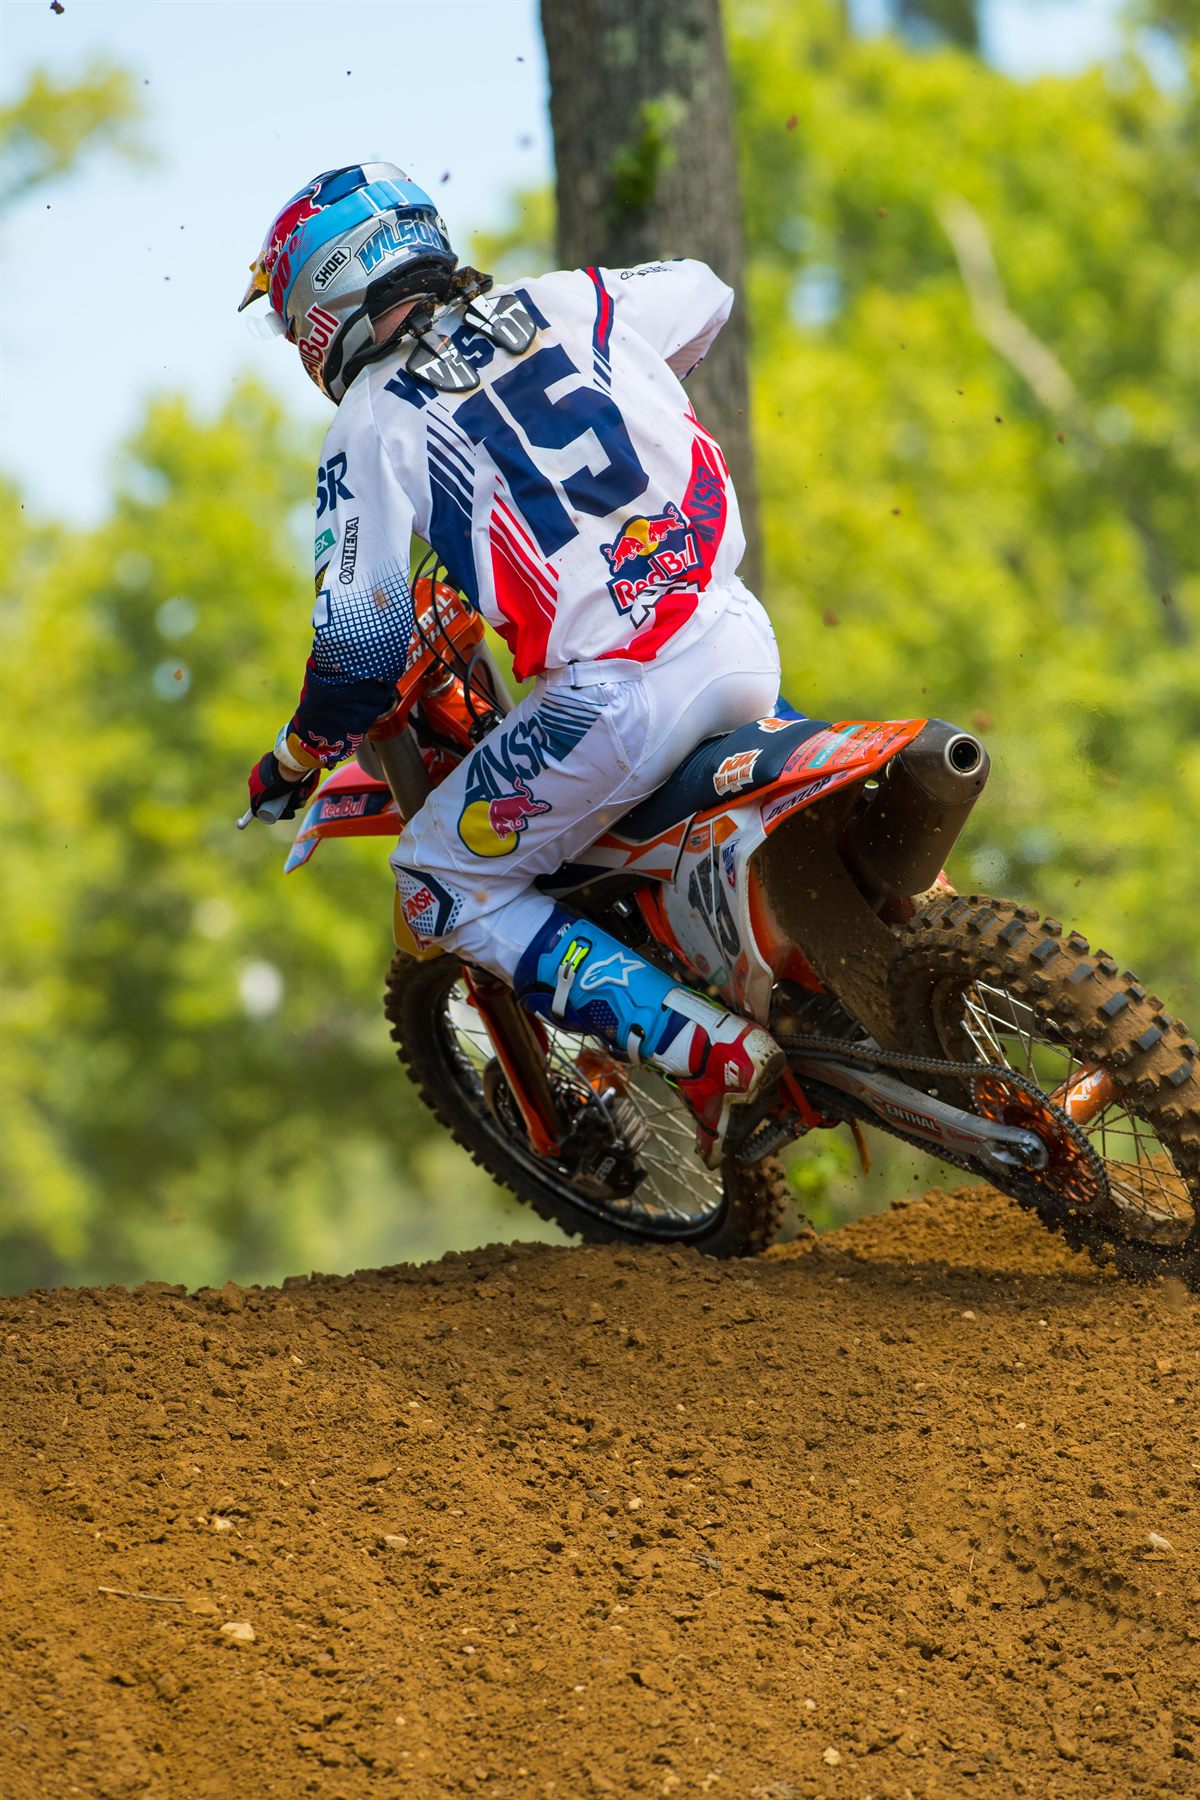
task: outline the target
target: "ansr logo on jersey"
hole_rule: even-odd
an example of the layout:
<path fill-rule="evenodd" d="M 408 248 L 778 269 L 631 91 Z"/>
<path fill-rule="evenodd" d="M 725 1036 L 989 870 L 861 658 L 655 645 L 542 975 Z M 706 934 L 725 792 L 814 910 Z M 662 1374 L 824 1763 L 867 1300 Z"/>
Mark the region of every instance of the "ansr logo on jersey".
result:
<path fill-rule="evenodd" d="M 348 460 L 346 452 L 338 451 L 317 469 L 317 501 L 316 514 L 318 521 L 327 510 L 336 508 L 339 500 L 353 499 L 354 495 L 347 482 Z"/>

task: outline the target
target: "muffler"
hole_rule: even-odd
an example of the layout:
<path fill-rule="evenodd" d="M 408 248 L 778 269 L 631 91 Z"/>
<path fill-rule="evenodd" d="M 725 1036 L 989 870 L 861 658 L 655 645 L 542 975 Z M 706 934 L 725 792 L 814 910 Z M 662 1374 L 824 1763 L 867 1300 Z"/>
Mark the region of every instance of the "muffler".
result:
<path fill-rule="evenodd" d="M 977 738 L 944 721 L 930 719 L 913 742 L 885 765 L 875 791 L 868 791 L 865 807 L 854 816 L 839 844 L 840 854 L 865 891 L 878 899 L 919 894 L 932 887 L 989 777 L 991 760 Z"/>

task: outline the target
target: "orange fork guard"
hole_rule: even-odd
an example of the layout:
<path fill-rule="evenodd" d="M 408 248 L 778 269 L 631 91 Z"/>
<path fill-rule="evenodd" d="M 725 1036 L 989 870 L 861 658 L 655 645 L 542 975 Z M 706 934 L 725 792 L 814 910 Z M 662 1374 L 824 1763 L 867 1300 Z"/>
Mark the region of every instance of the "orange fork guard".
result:
<path fill-rule="evenodd" d="M 494 978 L 483 976 L 463 965 L 463 975 L 471 1000 L 480 1014 L 533 1145 L 540 1155 L 553 1157 L 558 1154 L 563 1125 L 546 1073 L 538 1027 L 534 1018 L 523 1010 L 509 988 Z"/>

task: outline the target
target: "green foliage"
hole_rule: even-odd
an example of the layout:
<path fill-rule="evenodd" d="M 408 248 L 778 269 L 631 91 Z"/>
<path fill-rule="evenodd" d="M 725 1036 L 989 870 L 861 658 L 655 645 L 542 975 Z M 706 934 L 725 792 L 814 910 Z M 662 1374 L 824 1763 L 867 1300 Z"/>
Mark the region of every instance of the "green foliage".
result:
<path fill-rule="evenodd" d="M 496 230 L 476 234 L 471 241 L 470 261 L 477 267 L 492 273 L 502 281 L 550 268 L 554 257 L 555 229 L 555 203 L 552 189 L 542 188 L 519 190 L 510 200 L 507 220 Z"/>
<path fill-rule="evenodd" d="M 135 160 L 146 156 L 140 128 L 145 113 L 129 73 L 100 62 L 93 62 L 78 82 L 61 84 L 43 69 L 34 72 L 16 101 L 0 108 L 0 204 L 9 205 L 71 170 L 85 154 L 103 148 Z"/>
<path fill-rule="evenodd" d="M 841 717 L 930 713 L 980 728 L 997 762 L 992 784 L 952 870 L 961 885 L 1018 894 L 1083 924 L 1187 1011 L 1197 1009 L 1194 823 L 1200 798 L 1200 699 L 1195 638 L 1200 612 L 1193 523 L 1197 463 L 1198 222 L 1189 204 L 1191 95 L 1159 90 L 1135 61 L 1072 79 L 1017 84 L 954 50 L 914 56 L 895 40 L 847 43 L 832 56 L 829 13 L 772 2 L 734 11 L 733 59 L 738 88 L 756 343 L 756 427 L 767 534 L 767 597 L 780 629 L 790 690 L 797 704 Z M 975 246 L 951 238 L 964 216 L 977 220 L 999 277 L 990 301 Z"/>
<path fill-rule="evenodd" d="M 965 49 L 973 51 L 979 49 L 980 37 L 978 0 L 898 0 L 895 8 L 898 24 L 919 44 L 932 38 L 943 37 Z"/>
<path fill-rule="evenodd" d="M 614 153 L 609 167 L 612 207 L 618 218 L 627 212 L 644 213 L 653 201 L 661 174 L 674 163 L 677 153 L 673 138 L 686 113 L 685 104 L 678 95 L 670 92 L 643 103 L 638 111 L 637 135 Z"/>
<path fill-rule="evenodd" d="M 3 1043 L 8 1111 L 0 1206 L 0 1285 L 171 1273 L 191 1280 L 269 1277 L 316 1260 L 382 1261 L 531 1228 L 514 1207 L 506 1214 L 429 1125 L 394 1067 L 379 1000 L 391 948 L 389 844 L 341 845 L 282 886 L 285 832 L 235 832 L 249 761 L 272 740 L 293 699 L 307 646 L 306 571 L 314 445 L 300 449 L 274 403 L 246 385 L 214 421 L 198 423 L 176 399 L 152 407 L 109 522 L 90 534 L 29 527 L 10 493 L 0 697 L 6 726 L 3 802 L 9 840 L 2 871 L 8 978 Z"/>

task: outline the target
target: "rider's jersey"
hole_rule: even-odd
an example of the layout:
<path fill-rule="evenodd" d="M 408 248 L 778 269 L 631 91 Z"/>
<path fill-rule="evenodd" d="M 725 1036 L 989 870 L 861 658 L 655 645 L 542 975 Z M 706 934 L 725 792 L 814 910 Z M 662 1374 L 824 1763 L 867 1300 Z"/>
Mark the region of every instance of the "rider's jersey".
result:
<path fill-rule="evenodd" d="M 461 306 L 438 321 L 480 380 L 471 392 L 441 392 L 406 371 L 411 341 L 363 372 L 349 388 L 323 446 L 317 484 L 315 638 L 300 706 L 279 744 L 287 760 L 304 765 L 337 762 L 387 706 L 406 663 L 413 624 L 408 548 L 414 534 L 433 546 L 451 581 L 507 640 L 519 680 L 577 661 L 608 658 L 664 659 L 727 605 L 745 545 L 736 498 L 719 447 L 696 419 L 681 386 L 727 319 L 734 294 L 705 264 L 681 259 L 621 270 L 595 268 L 555 273 L 510 284 L 537 331 L 523 353 L 511 354 L 465 323 Z"/>

